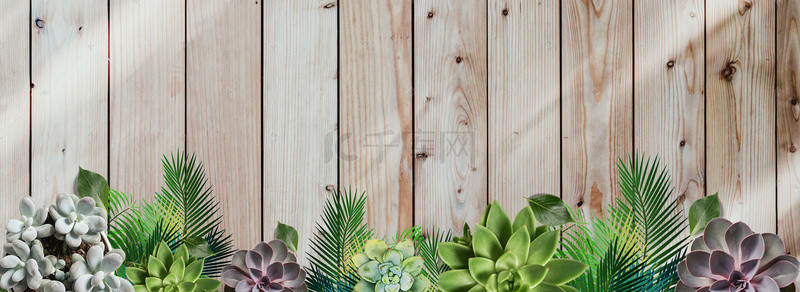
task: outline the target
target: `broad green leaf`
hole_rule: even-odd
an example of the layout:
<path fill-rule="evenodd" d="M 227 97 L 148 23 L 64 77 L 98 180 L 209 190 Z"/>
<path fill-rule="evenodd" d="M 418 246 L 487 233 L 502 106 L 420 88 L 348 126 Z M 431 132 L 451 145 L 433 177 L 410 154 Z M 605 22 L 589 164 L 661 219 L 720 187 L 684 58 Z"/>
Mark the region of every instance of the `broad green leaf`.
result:
<path fill-rule="evenodd" d="M 208 242 L 204 239 L 200 237 L 189 237 L 184 240 L 185 245 L 188 251 L 188 254 L 194 257 L 207 257 L 213 255 L 213 252 L 209 246 Z"/>
<path fill-rule="evenodd" d="M 77 187 L 77 193 L 79 197 L 90 197 L 94 199 L 97 206 L 107 210 L 107 206 L 109 206 L 109 197 L 110 189 L 107 180 L 102 176 L 94 172 L 79 167 L 79 171 L 76 183 Z"/>
<path fill-rule="evenodd" d="M 540 283 L 540 284 L 528 290 L 528 292 L 563 292 L 565 291 L 558 286 L 546 283 Z"/>
<path fill-rule="evenodd" d="M 496 200 L 492 204 L 492 206 L 487 216 L 485 227 L 492 231 L 498 239 L 501 245 L 505 245 L 512 233 L 512 229 L 511 222 L 509 217 L 505 211 Z"/>
<path fill-rule="evenodd" d="M 559 239 L 559 230 L 547 232 L 538 237 L 531 243 L 526 264 L 532 264 L 545 265 L 552 257 L 555 252 Z"/>
<path fill-rule="evenodd" d="M 209 278 L 200 278 L 202 279 L 198 279 L 195 283 L 200 291 L 216 291 L 216 290 L 221 284 L 221 282 L 217 280 Z"/>
<path fill-rule="evenodd" d="M 720 204 L 717 192 L 713 195 L 696 200 L 691 206 L 688 213 L 688 218 L 690 230 L 692 235 L 695 235 L 703 231 L 705 227 L 711 220 L 720 216 Z"/>
<path fill-rule="evenodd" d="M 473 278 L 483 285 L 486 285 L 489 278 L 492 274 L 495 274 L 495 262 L 486 258 L 478 257 L 473 258 L 469 259 L 469 271 Z"/>
<path fill-rule="evenodd" d="M 201 259 L 200 261 L 196 261 L 189 264 L 185 269 L 183 280 L 189 282 L 193 282 L 197 280 L 201 274 L 204 263 Z"/>
<path fill-rule="evenodd" d="M 168 273 L 165 266 L 159 259 L 152 256 L 151 255 L 148 261 L 148 271 L 150 275 L 160 278 L 165 278 Z M 150 279 L 150 276 L 149 278 L 146 279 Z"/>
<path fill-rule="evenodd" d="M 522 278 L 523 282 L 528 284 L 532 286 L 536 286 L 543 280 L 547 273 L 547 268 L 541 265 L 537 265 L 533 264 L 535 265 L 530 265 L 524 266 L 519 269 L 519 273 Z"/>
<path fill-rule="evenodd" d="M 546 194 L 538 194 L 540 195 L 535 195 L 529 198 L 529 204 L 536 218 L 541 224 L 553 226 L 557 226 L 572 222 L 575 222 L 563 200 L 555 196 Z"/>
<path fill-rule="evenodd" d="M 487 228 L 479 225 L 476 229 L 473 240 L 473 249 L 476 256 L 484 257 L 489 259 L 496 260 L 502 255 L 503 251 L 502 246 L 496 236 Z"/>
<path fill-rule="evenodd" d="M 457 243 L 451 242 L 442 242 L 438 244 L 438 248 L 437 252 L 439 256 L 446 264 L 454 269 L 460 269 L 467 268 L 468 259 L 474 257 L 473 250 L 466 246 Z"/>
<path fill-rule="evenodd" d="M 527 229 L 529 234 L 532 238 L 536 235 L 536 231 L 535 220 L 534 215 L 530 207 L 528 206 L 519 211 L 514 220 L 512 226 L 514 232 L 523 227 Z"/>
<path fill-rule="evenodd" d="M 145 284 L 145 279 L 148 275 L 147 271 L 145 271 L 141 269 L 133 267 L 128 267 L 126 270 L 125 274 L 130 281 L 135 285 Z"/>
<path fill-rule="evenodd" d="M 298 241 L 299 241 L 298 232 L 293 227 L 283 223 L 279 222 L 275 232 L 275 237 L 280 240 L 284 242 L 292 251 L 297 251 Z"/>
<path fill-rule="evenodd" d="M 576 278 L 585 272 L 588 267 L 587 265 L 581 262 L 569 259 L 552 259 L 545 266 L 548 270 L 547 274 L 542 282 L 558 285 L 564 284 Z"/>
<path fill-rule="evenodd" d="M 453 270 L 445 272 L 439 275 L 439 280 L 438 284 L 440 289 L 443 291 L 467 291 L 478 283 L 477 283 L 468 270 L 464 269 L 458 270 Z"/>

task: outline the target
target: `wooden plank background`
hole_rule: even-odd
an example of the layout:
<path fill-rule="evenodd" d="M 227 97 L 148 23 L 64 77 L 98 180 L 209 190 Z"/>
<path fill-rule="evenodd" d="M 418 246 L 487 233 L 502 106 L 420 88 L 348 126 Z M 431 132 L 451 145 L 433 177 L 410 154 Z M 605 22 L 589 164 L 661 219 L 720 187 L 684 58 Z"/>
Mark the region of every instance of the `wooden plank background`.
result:
<path fill-rule="evenodd" d="M 296 226 L 301 232 L 301 249 L 307 244 L 325 198 L 339 186 L 369 193 L 368 220 L 383 235 L 417 224 L 460 230 L 464 222 L 476 222 L 485 203 L 497 199 L 514 211 L 524 206 L 523 196 L 551 192 L 587 212 L 601 212 L 617 193 L 615 159 L 635 152 L 661 156 L 675 180 L 675 196 L 687 202 L 719 191 L 726 218 L 746 221 L 755 231 L 780 233 L 792 254 L 800 251 L 800 160 L 800 108 L 797 85 L 800 68 L 800 7 L 795 1 L 573 0 L 382 0 L 248 0 L 202 1 L 170 0 L 54 1 L 34 0 L 0 2 L 6 17 L 0 26 L 0 200 L 11 203 L 28 194 L 43 204 L 59 192 L 72 192 L 78 165 L 106 174 L 113 188 L 147 199 L 162 185 L 160 157 L 184 148 L 197 153 L 204 163 L 239 248 L 270 239 L 278 221 Z M 2 221 L 16 214 L 16 203 L 0 206 Z"/>

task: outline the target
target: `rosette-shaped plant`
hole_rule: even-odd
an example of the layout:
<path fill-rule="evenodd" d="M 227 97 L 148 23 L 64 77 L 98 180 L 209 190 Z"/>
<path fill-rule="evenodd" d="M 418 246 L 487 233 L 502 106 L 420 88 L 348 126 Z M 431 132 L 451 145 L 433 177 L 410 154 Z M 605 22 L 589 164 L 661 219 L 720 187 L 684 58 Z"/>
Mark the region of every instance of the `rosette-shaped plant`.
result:
<path fill-rule="evenodd" d="M 194 292 L 215 291 L 221 284 L 221 282 L 213 279 L 200 277 L 204 263 L 204 259 L 197 259 L 189 256 L 188 249 L 183 245 L 179 246 L 174 253 L 170 249 L 166 243 L 162 241 L 144 265 L 144 269 L 135 267 L 129 267 L 125 270 L 127 276 L 134 286 L 134 291 L 167 292 Z"/>
<path fill-rule="evenodd" d="M 29 289 L 36 290 L 41 286 L 44 277 L 51 275 L 54 270 L 54 265 L 49 259 L 45 257 L 42 244 L 39 240 L 34 240 L 29 244 L 19 240 L 14 240 L 13 242 L 4 244 L 4 250 L 6 254 L 0 261 L 0 288 L 6 289 L 10 289 L 16 292 L 20 292 Z"/>
<path fill-rule="evenodd" d="M 704 234 L 695 239 L 685 260 L 680 262 L 677 269 L 680 280 L 676 288 L 677 292 L 688 291 L 753 291 L 757 292 L 778 291 L 780 287 L 785 287 L 791 284 L 797 277 L 800 264 L 797 259 L 785 253 L 785 247 L 783 242 L 777 235 L 767 233 L 761 234 L 755 233 L 745 224 L 741 222 L 733 223 L 720 217 L 709 222 L 705 229 Z"/>
<path fill-rule="evenodd" d="M 355 286 L 354 292 L 418 292 L 427 290 L 430 286 L 430 282 L 422 273 L 424 262 L 423 258 L 415 255 L 414 243 L 410 240 L 399 241 L 394 248 L 389 248 L 385 241 L 372 239 L 365 242 L 364 251 L 351 257 L 361 279 Z"/>
<path fill-rule="evenodd" d="M 41 287 L 40 285 L 40 290 L 43 292 L 66 292 L 66 288 L 62 282 L 57 280 L 43 279 Z"/>
<path fill-rule="evenodd" d="M 50 206 L 50 214 L 55 222 L 55 237 L 66 242 L 69 247 L 76 248 L 80 246 L 81 242 L 85 242 L 88 244 L 98 244 L 101 240 L 100 232 L 107 229 L 106 212 L 103 208 L 96 207 L 94 199 L 89 197 L 79 198 L 78 196 L 70 194 L 59 194 L 56 199 L 56 205 Z"/>
<path fill-rule="evenodd" d="M 11 242 L 15 240 L 20 239 L 26 242 L 30 242 L 35 239 L 52 236 L 53 232 L 53 225 L 45 223 L 47 216 L 47 209 L 43 208 L 39 208 L 37 209 L 33 201 L 28 197 L 24 197 L 20 202 L 20 206 L 21 220 L 12 219 L 7 222 L 7 241 Z"/>
<path fill-rule="evenodd" d="M 75 292 L 109 292 L 113 291 L 134 292 L 133 287 L 128 281 L 113 274 L 122 264 L 125 258 L 124 253 L 120 250 L 112 250 L 105 254 L 103 245 L 94 245 L 87 252 L 85 258 L 79 256 L 77 261 L 72 263 L 70 270 L 71 277 L 75 279 L 74 286 Z"/>
<path fill-rule="evenodd" d="M 231 265 L 226 266 L 222 271 L 222 279 L 226 286 L 233 288 L 238 292 L 248 291 L 271 291 L 304 292 L 308 291 L 305 281 L 306 273 L 296 261 L 295 255 L 289 250 L 284 242 L 280 240 L 274 240 L 268 243 L 261 242 L 252 250 L 241 250 L 235 253 L 232 259 Z"/>
<path fill-rule="evenodd" d="M 508 215 L 496 200 L 484 210 L 481 222 L 476 226 L 474 234 L 459 237 L 471 239 L 471 245 L 455 242 L 439 243 L 438 255 L 453 269 L 439 275 L 439 289 L 446 292 L 457 291 L 529 291 L 578 291 L 564 284 L 580 276 L 587 268 L 586 264 L 570 259 L 552 259 L 559 240 L 559 231 L 548 231 L 544 228 L 536 228 L 534 216 L 529 206 L 519 212 L 512 223 Z"/>

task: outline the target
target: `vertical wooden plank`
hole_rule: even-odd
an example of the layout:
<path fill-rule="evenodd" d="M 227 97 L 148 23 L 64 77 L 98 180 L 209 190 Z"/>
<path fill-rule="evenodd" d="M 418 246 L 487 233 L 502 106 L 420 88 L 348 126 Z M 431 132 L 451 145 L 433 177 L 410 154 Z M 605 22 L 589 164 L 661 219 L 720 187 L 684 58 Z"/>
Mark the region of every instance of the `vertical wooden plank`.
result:
<path fill-rule="evenodd" d="M 22 197 L 29 196 L 30 180 L 29 162 L 30 154 L 30 61 L 29 36 L 32 25 L 30 21 L 30 1 L 2 1 L 0 5 L 0 10 L 4 11 L 5 19 L 0 22 L 0 49 L 3 53 L 0 63 L 0 201 L 4 202 L 0 207 L 0 222 L 5 222 L 9 219 L 19 216 L 18 202 Z M 0 230 L 0 237 L 5 243 L 5 225 L 1 225 Z"/>
<path fill-rule="evenodd" d="M 261 239 L 261 199 L 261 104 L 261 1 L 187 1 L 187 149 L 198 154 L 205 164 L 209 179 L 224 215 L 224 227 L 234 235 L 234 245 L 240 249 L 252 249 Z"/>
<path fill-rule="evenodd" d="M 185 4 L 183 0 L 110 0 L 111 78 L 111 134 L 111 148 L 110 182 L 114 188 L 141 198 L 150 198 L 163 185 L 161 157 L 185 148 Z"/>
<path fill-rule="evenodd" d="M 391 0 L 387 1 L 344 1 L 339 8 L 341 20 L 339 29 L 340 47 L 339 53 L 341 78 L 339 92 L 339 115 L 342 136 L 340 152 L 344 155 L 340 161 L 341 184 L 365 191 L 368 195 L 368 219 L 378 234 L 392 236 L 399 230 L 411 227 L 413 222 L 412 149 L 412 111 L 411 0 Z"/>
<path fill-rule="evenodd" d="M 456 231 L 461 230 L 465 221 L 474 225 L 487 201 L 487 22 L 486 1 L 472 0 L 449 0 L 445 1 L 423 0 L 415 2 L 414 15 L 415 150 L 415 223 L 424 226 L 435 226 Z"/>
<path fill-rule="evenodd" d="M 602 215 L 619 193 L 616 165 L 618 157 L 624 159 L 632 153 L 633 125 L 633 88 L 632 43 L 633 29 L 632 0 L 617 0 L 601 2 L 573 0 L 562 2 L 562 15 L 562 83 L 563 87 L 562 110 L 563 199 L 569 205 L 580 208 L 586 214 Z"/>
<path fill-rule="evenodd" d="M 797 24 L 800 19 L 800 2 L 788 0 L 779 0 L 777 4 L 777 54 L 776 58 L 777 72 L 777 158 L 778 165 L 777 176 L 778 234 L 783 238 L 788 252 L 795 255 L 800 254 L 800 224 L 796 224 L 800 219 L 800 158 L 797 151 L 800 146 L 800 94 L 797 85 L 800 81 L 800 28 Z"/>
<path fill-rule="evenodd" d="M 31 4 L 32 37 L 31 44 L 31 73 L 33 87 L 31 91 L 31 157 L 31 193 L 37 205 L 50 205 L 56 193 L 76 193 L 75 180 L 80 166 L 106 176 L 108 171 L 108 9 L 106 1 L 54 1 L 34 0 Z"/>
<path fill-rule="evenodd" d="M 263 133 L 264 144 L 263 183 L 264 189 L 263 210 L 264 237 L 269 240 L 278 221 L 294 226 L 301 233 L 298 254 L 304 255 L 326 198 L 337 186 L 337 53 L 337 2 L 329 0 L 318 1 L 269 1 L 264 3 L 264 29 L 263 58 L 264 62 Z M 300 256 L 302 263 L 306 257 Z"/>
<path fill-rule="evenodd" d="M 775 1 L 707 1 L 707 49 L 706 76 L 708 100 L 707 130 L 709 134 L 706 152 L 708 156 L 708 192 L 719 191 L 724 216 L 730 220 L 746 222 L 755 232 L 776 232 L 776 200 L 775 77 Z"/>
<path fill-rule="evenodd" d="M 673 193 L 688 210 L 689 204 L 705 194 L 704 166 L 704 83 L 703 79 L 704 57 L 704 0 L 677 0 L 659 1 L 635 0 L 634 5 L 634 147 L 638 153 L 653 157 L 660 156 L 662 165 L 668 169 L 675 187 Z"/>
<path fill-rule="evenodd" d="M 524 197 L 537 193 L 560 195 L 561 156 L 560 126 L 559 23 L 559 1 L 490 0 L 488 12 L 489 20 L 489 107 L 489 201 L 497 200 L 505 206 L 507 212 L 514 214 L 528 204 Z"/>

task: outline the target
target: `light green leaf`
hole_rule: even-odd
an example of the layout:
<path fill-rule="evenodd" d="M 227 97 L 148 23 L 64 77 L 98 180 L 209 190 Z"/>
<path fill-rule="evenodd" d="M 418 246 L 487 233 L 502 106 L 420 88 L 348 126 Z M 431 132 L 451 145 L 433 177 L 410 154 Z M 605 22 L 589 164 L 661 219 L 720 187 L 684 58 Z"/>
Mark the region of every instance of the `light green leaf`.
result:
<path fill-rule="evenodd" d="M 476 256 L 484 257 L 492 260 L 496 260 L 503 254 L 503 249 L 499 241 L 495 235 L 487 228 L 479 225 L 476 229 L 473 240 L 473 249 Z"/>
<path fill-rule="evenodd" d="M 536 220 L 545 225 L 557 226 L 572 222 L 575 222 L 563 200 L 555 196 L 547 194 L 540 194 L 529 197 L 529 204 L 535 216 Z"/>
<path fill-rule="evenodd" d="M 185 271 L 183 277 L 183 281 L 190 282 L 194 282 L 199 279 L 200 275 L 201 275 L 204 263 L 202 260 L 198 260 L 200 261 L 195 261 L 186 266 Z"/>
<path fill-rule="evenodd" d="M 473 250 L 466 246 L 457 243 L 451 242 L 442 242 L 438 244 L 438 248 L 437 252 L 440 258 L 449 266 L 455 269 L 462 269 L 468 267 L 468 259 L 474 257 Z"/>
<path fill-rule="evenodd" d="M 221 284 L 221 282 L 217 280 L 209 278 L 200 278 L 202 279 L 198 279 L 195 283 L 197 285 L 197 289 L 199 289 L 199 291 L 216 291 L 217 289 Z"/>
<path fill-rule="evenodd" d="M 110 189 L 107 180 L 102 176 L 94 172 L 79 167 L 79 171 L 76 183 L 77 187 L 77 193 L 79 197 L 90 197 L 94 199 L 97 206 L 107 210 L 107 206 L 109 206 L 109 197 Z"/>
<path fill-rule="evenodd" d="M 549 231 L 536 238 L 530 245 L 530 248 L 526 264 L 532 264 L 545 265 L 552 257 L 555 252 L 559 239 L 559 231 Z"/>
<path fill-rule="evenodd" d="M 519 273 L 524 283 L 535 287 L 537 285 L 544 279 L 547 273 L 547 268 L 541 265 L 528 265 L 520 268 Z"/>
<path fill-rule="evenodd" d="M 188 254 L 194 257 L 206 257 L 210 256 L 214 254 L 206 240 L 200 237 L 189 237 L 184 240 L 185 245 L 188 250 Z"/>
<path fill-rule="evenodd" d="M 150 256 L 149 260 L 148 261 L 148 273 L 153 276 L 160 278 L 165 278 L 168 273 L 166 268 L 162 262 L 157 258 Z M 150 279 L 150 277 L 149 277 L 145 280 Z"/>
<path fill-rule="evenodd" d="M 495 267 L 495 263 L 491 260 L 484 258 L 480 257 L 477 257 L 469 259 L 469 271 L 473 278 L 483 285 L 486 285 L 488 280 L 490 276 L 496 273 Z"/>
<path fill-rule="evenodd" d="M 553 259 L 544 266 L 549 269 L 543 282 L 558 285 L 564 284 L 576 278 L 585 272 L 588 267 L 586 264 L 575 260 L 567 259 Z"/>
<path fill-rule="evenodd" d="M 298 233 L 295 228 L 289 225 L 279 222 L 275 232 L 275 237 L 280 240 L 284 242 L 292 251 L 297 251 L 298 242 L 299 240 Z"/>
<path fill-rule="evenodd" d="M 720 216 L 720 203 L 716 192 L 715 194 L 696 200 L 691 206 L 688 213 L 688 219 L 690 230 L 692 235 L 695 235 L 703 231 L 705 227 L 711 220 Z"/>
<path fill-rule="evenodd" d="M 439 275 L 439 280 L 438 284 L 440 289 L 443 291 L 467 291 L 474 286 L 478 284 L 472 276 L 469 271 L 465 269 L 459 270 L 453 270 L 445 272 Z"/>
<path fill-rule="evenodd" d="M 565 291 L 558 286 L 546 283 L 540 283 L 540 284 L 527 291 L 530 292 L 563 292 Z"/>

